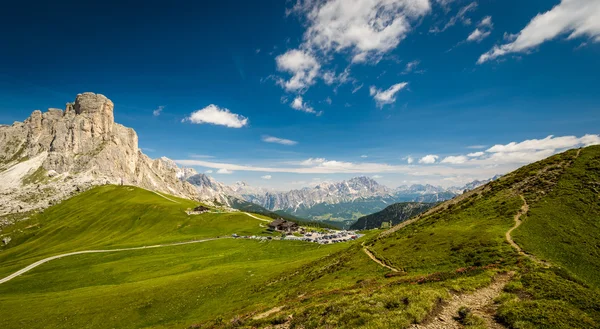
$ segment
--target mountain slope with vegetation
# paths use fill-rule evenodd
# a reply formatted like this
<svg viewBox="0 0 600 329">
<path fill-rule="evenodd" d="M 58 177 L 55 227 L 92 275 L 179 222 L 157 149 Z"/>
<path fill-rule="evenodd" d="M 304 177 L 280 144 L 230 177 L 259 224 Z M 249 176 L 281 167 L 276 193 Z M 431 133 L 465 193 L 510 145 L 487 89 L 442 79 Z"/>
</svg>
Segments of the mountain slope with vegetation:
<svg viewBox="0 0 600 329">
<path fill-rule="evenodd" d="M 497 180 L 434 207 L 385 231 L 368 231 L 366 236 L 354 242 L 332 245 L 320 245 L 299 241 L 264 241 L 224 239 L 193 245 L 101 255 L 80 255 L 51 262 L 0 286 L 0 324 L 6 328 L 74 327 L 177 328 L 484 328 L 503 326 L 507 328 L 600 328 L 600 288 L 596 274 L 600 272 L 599 238 L 600 234 L 600 203 L 598 197 L 600 178 L 600 145 L 568 151 L 524 167 Z M 105 194 L 83 194 L 90 207 L 80 210 L 75 206 L 83 200 L 74 198 L 12 227 L 15 238 L 0 254 L 1 271 L 11 272 L 44 256 L 87 245 L 102 247 L 133 245 L 228 234 L 235 230 L 262 235 L 261 222 L 243 214 L 206 214 L 188 218 L 183 212 L 188 206 L 185 200 L 170 201 L 156 194 L 145 191 L 152 200 L 118 221 L 111 220 L 119 208 L 123 212 L 129 201 L 119 204 L 108 189 Z M 60 308 L 50 307 L 58 300 L 63 301 Z"/>
<path fill-rule="evenodd" d="M 290 275 L 286 286 L 299 286 L 281 293 L 286 298 L 275 312 L 259 320 L 249 315 L 237 315 L 237 323 L 244 327 L 270 327 L 276 323 L 286 323 L 291 328 L 424 328 L 453 327 L 482 328 L 502 325 L 508 328 L 600 328 L 600 289 L 596 277 L 600 271 L 597 238 L 600 234 L 600 205 L 598 197 L 600 145 L 579 150 L 571 150 L 524 167 L 497 180 L 437 206 L 424 213 L 364 242 L 364 249 L 356 245 Z M 364 253 L 383 264 L 378 272 L 366 272 Z M 230 328 L 231 324 L 201 323 L 210 328 Z M 519 249 L 515 249 L 509 242 L 513 235 Z"/>
<path fill-rule="evenodd" d="M 403 202 L 405 203 L 398 203 L 391 205 L 376 213 L 359 218 L 351 227 L 351 229 L 368 229 L 381 228 L 384 222 L 389 225 L 388 227 L 396 225 L 431 208 L 435 204 L 431 203 Z"/>
</svg>

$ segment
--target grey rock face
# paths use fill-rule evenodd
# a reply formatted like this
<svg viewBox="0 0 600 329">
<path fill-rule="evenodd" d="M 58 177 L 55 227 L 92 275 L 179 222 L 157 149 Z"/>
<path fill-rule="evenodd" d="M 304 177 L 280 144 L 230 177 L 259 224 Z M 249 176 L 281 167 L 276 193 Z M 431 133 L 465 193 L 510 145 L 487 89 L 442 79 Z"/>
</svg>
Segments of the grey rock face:
<svg viewBox="0 0 600 329">
<path fill-rule="evenodd" d="M 51 109 L 43 113 L 37 109 L 23 122 L 15 122 L 12 126 L 0 126 L 0 214 L 11 213 L 17 205 L 25 211 L 48 206 L 94 185 L 123 183 L 188 198 L 198 198 L 198 192 L 192 185 L 179 179 L 178 174 L 181 170 L 173 163 L 166 164 L 164 159 L 153 160 L 142 153 L 138 147 L 138 137 L 135 131 L 114 122 L 114 103 L 103 95 L 91 93 L 85 93 L 77 95 L 74 103 L 68 103 L 65 110 Z M 48 179 L 42 179 L 35 174 L 42 170 Z"/>
</svg>

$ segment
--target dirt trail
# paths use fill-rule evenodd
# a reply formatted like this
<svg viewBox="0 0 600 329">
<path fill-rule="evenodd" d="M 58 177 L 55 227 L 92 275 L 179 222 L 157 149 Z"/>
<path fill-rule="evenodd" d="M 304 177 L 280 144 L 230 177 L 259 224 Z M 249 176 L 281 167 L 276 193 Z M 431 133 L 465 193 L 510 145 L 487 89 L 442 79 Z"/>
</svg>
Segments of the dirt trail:
<svg viewBox="0 0 600 329">
<path fill-rule="evenodd" d="M 505 235 L 506 239 L 513 248 L 521 255 L 527 257 L 533 261 L 537 263 L 546 267 L 550 267 L 550 264 L 544 261 L 540 260 L 534 256 L 523 251 L 519 245 L 515 243 L 511 236 L 512 232 L 522 224 L 521 216 L 525 214 L 529 211 L 529 206 L 526 201 L 523 195 L 519 195 L 524 203 L 518 212 L 514 217 L 515 224 L 512 228 L 507 231 Z"/>
<path fill-rule="evenodd" d="M 155 245 L 138 247 L 116 249 L 100 250 L 87 250 L 68 253 L 58 255 L 49 257 L 36 262 L 8 276 L 4 278 L 0 279 L 0 284 L 7 282 L 22 274 L 23 274 L 49 261 L 69 256 L 77 255 L 81 254 L 98 253 L 105 253 L 127 251 L 147 249 L 174 246 L 191 244 L 212 241 L 220 238 L 212 238 L 208 239 L 191 241 Z"/>
<path fill-rule="evenodd" d="M 363 246 L 363 250 L 368 257 L 376 263 L 385 268 L 389 269 L 394 272 L 399 272 L 399 270 L 392 267 L 384 263 L 375 257 L 368 249 L 363 243 L 362 246 Z"/>
<path fill-rule="evenodd" d="M 257 219 L 261 221 L 268 222 L 269 222 L 270 224 L 271 220 L 267 220 L 267 219 L 260 218 L 256 216 L 246 212 L 242 212 L 245 214 L 253 218 Z"/>
<path fill-rule="evenodd" d="M 181 203 L 179 202 L 174 200 L 164 195 L 159 192 L 155 191 L 150 191 L 172 202 L 177 203 Z"/>
<path fill-rule="evenodd" d="M 412 329 L 457 329 L 465 327 L 454 318 L 458 316 L 459 309 L 464 306 L 469 308 L 476 315 L 482 318 L 485 322 L 487 328 L 498 329 L 504 329 L 505 327 L 494 320 L 492 315 L 496 312 L 493 307 L 493 301 L 501 292 L 512 277 L 513 273 L 499 275 L 495 278 L 494 282 L 487 287 L 480 289 L 471 294 L 454 295 L 450 301 L 443 305 L 441 310 L 435 317 L 423 324 L 416 324 L 409 327 Z"/>
</svg>

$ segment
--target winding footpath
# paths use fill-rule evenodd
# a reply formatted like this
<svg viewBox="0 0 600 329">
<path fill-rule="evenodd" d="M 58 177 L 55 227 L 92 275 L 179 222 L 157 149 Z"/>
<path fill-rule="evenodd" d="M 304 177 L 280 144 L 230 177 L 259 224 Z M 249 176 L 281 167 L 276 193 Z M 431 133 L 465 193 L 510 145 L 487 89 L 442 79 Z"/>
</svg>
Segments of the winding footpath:
<svg viewBox="0 0 600 329">
<path fill-rule="evenodd" d="M 550 264 L 537 258 L 534 256 L 523 251 L 521 247 L 513 240 L 511 235 L 513 231 L 519 227 L 522 223 L 521 216 L 525 214 L 529 211 L 529 206 L 525 199 L 523 195 L 519 195 L 523 202 L 523 205 L 514 217 L 515 224 L 512 228 L 507 231 L 505 235 L 506 239 L 511 246 L 521 255 L 526 257 L 539 264 L 546 267 L 550 267 Z"/>
<path fill-rule="evenodd" d="M 384 267 L 394 272 L 399 272 L 399 270 L 388 265 L 376 258 L 374 254 L 369 250 L 368 249 L 363 242 L 362 247 L 363 245 L 363 250 L 368 257 L 376 263 L 383 267 Z"/>
<path fill-rule="evenodd" d="M 423 324 L 414 324 L 409 329 L 456 329 L 465 328 L 455 318 L 458 314 L 459 309 L 464 306 L 469 308 L 474 314 L 482 318 L 485 322 L 485 327 L 495 329 L 504 329 L 505 327 L 494 320 L 493 315 L 496 312 L 492 306 L 495 298 L 501 293 L 505 286 L 510 280 L 514 274 L 513 273 L 499 274 L 489 286 L 479 289 L 471 294 L 453 295 L 451 299 L 444 305 L 439 313 L 433 318 Z"/>
<path fill-rule="evenodd" d="M 58 255 L 49 257 L 36 262 L 8 276 L 4 278 L 0 279 L 0 285 L 11 280 L 18 276 L 27 272 L 43 264 L 53 260 L 70 256 L 83 254 L 100 253 L 104 253 L 117 252 L 139 250 L 157 248 L 175 246 L 183 245 L 192 244 L 216 240 L 224 238 L 211 238 L 209 239 L 198 240 L 192 241 L 180 242 L 167 244 L 163 244 L 147 246 L 127 248 L 116 249 L 100 250 L 87 250 L 68 253 Z"/>
</svg>

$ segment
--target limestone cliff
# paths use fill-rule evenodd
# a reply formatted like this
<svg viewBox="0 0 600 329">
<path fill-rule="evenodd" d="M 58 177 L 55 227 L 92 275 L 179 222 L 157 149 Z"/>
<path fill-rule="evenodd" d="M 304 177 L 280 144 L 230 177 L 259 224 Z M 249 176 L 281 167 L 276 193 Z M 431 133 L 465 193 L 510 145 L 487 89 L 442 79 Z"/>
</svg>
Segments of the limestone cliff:
<svg viewBox="0 0 600 329">
<path fill-rule="evenodd" d="M 198 190 L 190 184 L 180 179 L 182 171 L 168 159 L 164 158 L 153 160 L 141 152 L 138 146 L 138 138 L 135 131 L 114 122 L 114 105 L 111 100 L 100 94 L 85 93 L 77 95 L 74 103 L 68 103 L 65 110 L 51 109 L 44 113 L 38 110 L 34 111 L 24 122 L 16 122 L 11 126 L 0 126 L 0 215 L 13 212 L 42 208 L 66 198 L 74 193 L 98 184 L 126 184 L 189 198 L 199 198 Z"/>
</svg>

